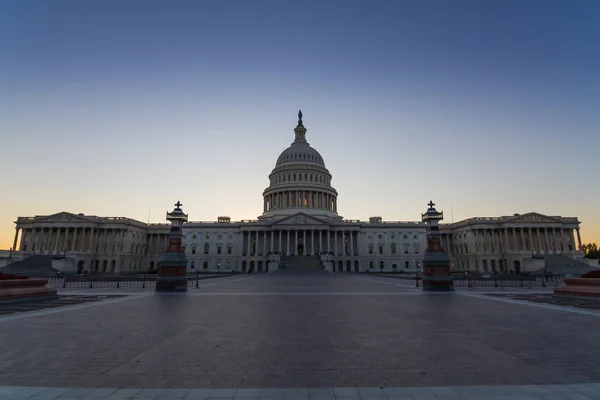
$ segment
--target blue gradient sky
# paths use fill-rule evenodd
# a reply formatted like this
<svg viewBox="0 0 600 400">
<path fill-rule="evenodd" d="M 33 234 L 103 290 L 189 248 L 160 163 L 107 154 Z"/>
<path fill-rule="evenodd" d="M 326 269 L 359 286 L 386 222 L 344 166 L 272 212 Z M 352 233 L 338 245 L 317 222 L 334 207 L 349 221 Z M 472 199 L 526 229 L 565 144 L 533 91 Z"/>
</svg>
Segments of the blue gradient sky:
<svg viewBox="0 0 600 400">
<path fill-rule="evenodd" d="M 454 220 L 475 216 L 494 216 L 535 211 L 548 214 L 581 217 L 583 240 L 600 242 L 599 180 L 600 110 L 600 1 L 503 0 L 499 1 L 162 1 L 45 1 L 5 0 L 0 3 L 0 121 L 1 145 L 0 248 L 11 247 L 16 217 L 65 211 L 133 218 L 160 222 L 176 200 L 181 200 L 192 220 L 214 220 L 221 214 L 237 219 L 253 219 L 262 212 L 262 192 L 279 153 L 292 142 L 298 108 L 303 109 L 308 141 L 323 155 L 339 194 L 338 210 L 345 218 L 364 219 L 377 214 L 388 220 L 417 220 L 431 198 Z"/>
</svg>

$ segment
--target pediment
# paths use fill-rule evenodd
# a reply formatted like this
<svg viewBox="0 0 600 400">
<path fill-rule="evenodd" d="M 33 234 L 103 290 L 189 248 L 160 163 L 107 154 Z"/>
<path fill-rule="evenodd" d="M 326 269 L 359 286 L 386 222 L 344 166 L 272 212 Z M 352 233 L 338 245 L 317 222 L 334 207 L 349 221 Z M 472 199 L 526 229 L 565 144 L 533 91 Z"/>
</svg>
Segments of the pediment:
<svg viewBox="0 0 600 400">
<path fill-rule="evenodd" d="M 84 216 L 80 216 L 72 213 L 66 212 L 62 212 L 46 216 L 38 217 L 35 222 L 90 222 L 90 219 Z"/>
<path fill-rule="evenodd" d="M 315 217 L 308 215 L 304 213 L 298 213 L 291 216 L 282 219 L 278 221 L 273 224 L 274 226 L 283 225 L 324 225 L 328 225 L 323 221 Z"/>
<path fill-rule="evenodd" d="M 528 213 L 512 217 L 505 222 L 514 223 L 560 223 L 564 222 L 559 219 L 559 218 L 547 216 L 542 214 L 536 213 Z"/>
</svg>

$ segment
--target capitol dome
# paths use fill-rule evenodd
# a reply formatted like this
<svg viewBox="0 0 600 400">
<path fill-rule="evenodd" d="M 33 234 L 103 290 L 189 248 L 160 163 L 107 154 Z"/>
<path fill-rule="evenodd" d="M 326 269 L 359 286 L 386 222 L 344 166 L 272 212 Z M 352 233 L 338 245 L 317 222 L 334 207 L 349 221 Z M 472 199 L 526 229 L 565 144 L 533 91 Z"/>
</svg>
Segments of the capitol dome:
<svg viewBox="0 0 600 400">
<path fill-rule="evenodd" d="M 299 140 L 294 142 L 285 150 L 284 150 L 278 158 L 276 164 L 278 166 L 289 163 L 303 162 L 317 164 L 323 167 L 325 167 L 323 159 L 319 152 L 310 146 L 309 142 Z"/>
<path fill-rule="evenodd" d="M 303 124 L 301 110 L 298 115 L 298 124 L 294 130 L 295 136 L 294 142 L 279 155 L 275 167 L 269 176 L 270 186 L 263 191 L 264 205 L 264 212 L 261 218 L 292 215 L 300 212 L 311 215 L 337 219 L 342 218 L 337 215 L 337 192 L 331 185 L 331 175 L 325 166 L 324 160 L 317 150 L 311 147 L 306 138 L 306 129 Z"/>
</svg>

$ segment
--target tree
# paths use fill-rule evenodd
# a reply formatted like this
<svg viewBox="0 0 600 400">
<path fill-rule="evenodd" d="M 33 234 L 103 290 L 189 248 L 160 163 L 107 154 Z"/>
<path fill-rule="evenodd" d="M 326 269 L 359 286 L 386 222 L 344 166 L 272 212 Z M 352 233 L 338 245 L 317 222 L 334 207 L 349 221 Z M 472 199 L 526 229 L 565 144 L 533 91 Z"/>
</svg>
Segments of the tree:
<svg viewBox="0 0 600 400">
<path fill-rule="evenodd" d="M 585 252 L 585 257 L 591 259 L 600 259 L 600 251 L 596 243 L 591 243 L 587 244 L 583 244 L 581 249 Z"/>
</svg>

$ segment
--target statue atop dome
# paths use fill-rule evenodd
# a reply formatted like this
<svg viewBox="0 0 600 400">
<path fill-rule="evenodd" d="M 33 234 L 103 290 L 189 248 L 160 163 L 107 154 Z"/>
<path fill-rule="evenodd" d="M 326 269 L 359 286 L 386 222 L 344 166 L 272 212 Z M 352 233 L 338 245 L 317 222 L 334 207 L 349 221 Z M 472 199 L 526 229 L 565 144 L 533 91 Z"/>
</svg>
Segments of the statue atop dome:
<svg viewBox="0 0 600 400">
<path fill-rule="evenodd" d="M 293 142 L 305 142 L 306 140 L 306 129 L 303 125 L 303 121 L 302 120 L 303 114 L 301 110 L 299 110 L 298 115 L 298 124 L 294 131 L 295 131 L 295 141 Z"/>
</svg>

